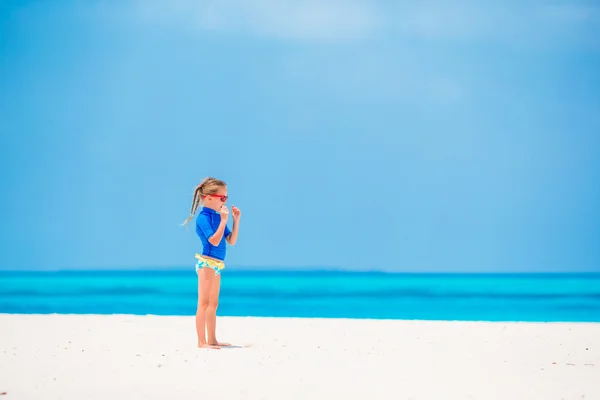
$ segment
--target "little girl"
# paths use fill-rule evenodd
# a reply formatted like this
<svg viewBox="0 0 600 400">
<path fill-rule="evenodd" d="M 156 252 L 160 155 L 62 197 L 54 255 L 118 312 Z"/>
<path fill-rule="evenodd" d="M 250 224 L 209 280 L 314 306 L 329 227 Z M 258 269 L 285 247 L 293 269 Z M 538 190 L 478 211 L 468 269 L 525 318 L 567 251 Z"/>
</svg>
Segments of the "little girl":
<svg viewBox="0 0 600 400">
<path fill-rule="evenodd" d="M 237 242 L 241 212 L 238 208 L 232 206 L 233 227 L 231 231 L 227 225 L 229 211 L 225 204 L 227 197 L 227 187 L 224 181 L 209 177 L 204 180 L 195 188 L 190 217 L 184 222 L 185 226 L 194 216 L 200 203 L 204 206 L 196 219 L 196 231 L 203 245 L 202 255 L 196 254 L 197 261 L 196 270 L 198 277 L 198 303 L 196 317 L 196 325 L 198 340 L 198 348 L 220 348 L 220 346 L 230 346 L 230 344 L 216 341 L 216 316 L 220 287 L 221 270 L 225 268 L 226 242 L 233 245 Z"/>
</svg>

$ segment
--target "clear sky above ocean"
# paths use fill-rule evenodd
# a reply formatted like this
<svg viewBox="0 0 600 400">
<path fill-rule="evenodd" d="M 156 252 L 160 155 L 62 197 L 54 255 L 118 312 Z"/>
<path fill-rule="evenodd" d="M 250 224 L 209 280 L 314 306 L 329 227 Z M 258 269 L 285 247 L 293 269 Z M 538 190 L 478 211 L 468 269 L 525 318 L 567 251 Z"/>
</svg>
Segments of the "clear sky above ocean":
<svg viewBox="0 0 600 400">
<path fill-rule="evenodd" d="M 243 210 L 239 245 L 228 250 L 228 263 L 238 268 L 323 268 L 475 272 L 600 271 L 600 4 L 593 1 L 398 1 L 130 1 L 7 1 L 0 3 L 0 222 L 0 269 L 192 268 L 201 245 L 193 230 L 177 226 L 188 216 L 193 189 L 204 176 L 212 175 L 229 182 L 230 203 Z"/>
</svg>

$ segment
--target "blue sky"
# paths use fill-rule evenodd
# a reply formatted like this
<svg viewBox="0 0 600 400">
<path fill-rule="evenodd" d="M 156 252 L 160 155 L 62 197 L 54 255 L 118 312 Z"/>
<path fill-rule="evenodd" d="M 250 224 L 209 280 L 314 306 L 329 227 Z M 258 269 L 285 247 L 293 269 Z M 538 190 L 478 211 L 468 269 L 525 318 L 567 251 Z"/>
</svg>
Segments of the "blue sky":
<svg viewBox="0 0 600 400">
<path fill-rule="evenodd" d="M 0 161 L 2 188 L 0 215 L 2 222 L 0 269 L 192 268 L 200 243 L 193 230 L 177 226 L 189 213 L 193 188 L 208 174 L 228 181 L 231 203 L 243 211 L 239 245 L 229 249 L 228 264 L 237 268 L 340 268 L 353 270 L 495 272 L 534 271 L 600 271 L 600 6 L 594 1 L 422 1 L 418 2 L 336 1 L 130 1 L 5 1 L 0 6 Z"/>
</svg>

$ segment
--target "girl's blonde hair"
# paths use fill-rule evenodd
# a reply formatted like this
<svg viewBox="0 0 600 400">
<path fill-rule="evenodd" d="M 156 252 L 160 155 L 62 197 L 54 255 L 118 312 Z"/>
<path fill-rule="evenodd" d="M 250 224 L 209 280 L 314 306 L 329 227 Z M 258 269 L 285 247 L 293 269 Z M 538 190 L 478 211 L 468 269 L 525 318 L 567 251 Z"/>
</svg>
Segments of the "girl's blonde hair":
<svg viewBox="0 0 600 400">
<path fill-rule="evenodd" d="M 220 188 L 226 187 L 226 183 L 224 181 L 211 177 L 207 177 L 195 188 L 194 193 L 190 215 L 182 224 L 182 226 L 186 226 L 196 213 L 198 207 L 202 202 L 203 198 L 208 195 L 216 194 Z"/>
</svg>

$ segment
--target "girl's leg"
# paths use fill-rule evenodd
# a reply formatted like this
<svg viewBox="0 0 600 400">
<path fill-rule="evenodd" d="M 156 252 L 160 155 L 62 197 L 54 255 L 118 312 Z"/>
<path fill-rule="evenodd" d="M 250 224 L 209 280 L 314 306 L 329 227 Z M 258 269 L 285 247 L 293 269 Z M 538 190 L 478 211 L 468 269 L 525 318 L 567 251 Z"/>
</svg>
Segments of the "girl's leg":
<svg viewBox="0 0 600 400">
<path fill-rule="evenodd" d="M 216 311 L 218 307 L 218 302 L 220 290 L 220 285 L 221 275 L 218 274 L 214 276 L 214 278 L 211 289 L 207 311 L 206 317 L 207 325 L 207 337 L 209 345 L 226 346 L 231 346 L 227 343 L 221 343 L 217 341 L 216 336 Z"/>
<path fill-rule="evenodd" d="M 197 271 L 198 279 L 198 301 L 196 317 L 196 327 L 198 339 L 198 347 L 216 347 L 207 344 L 205 332 L 207 324 L 207 312 L 210 302 L 210 297 L 215 278 L 214 271 L 209 268 L 201 268 Z"/>
</svg>

